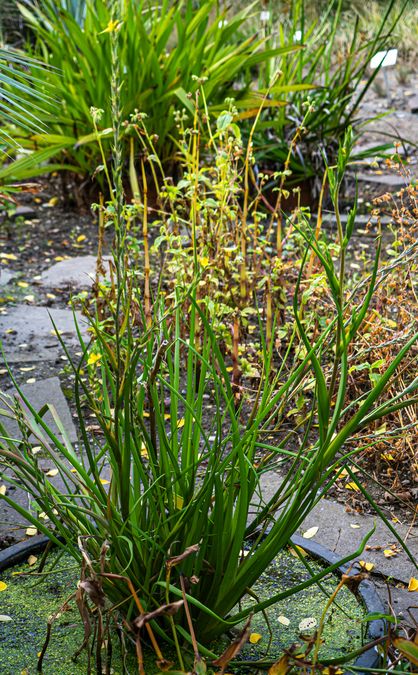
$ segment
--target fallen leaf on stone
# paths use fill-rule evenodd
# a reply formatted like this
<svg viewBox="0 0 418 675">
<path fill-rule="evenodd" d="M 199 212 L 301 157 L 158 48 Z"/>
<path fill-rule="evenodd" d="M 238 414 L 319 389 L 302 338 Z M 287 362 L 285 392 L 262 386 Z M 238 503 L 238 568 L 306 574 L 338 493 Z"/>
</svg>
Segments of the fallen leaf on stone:
<svg viewBox="0 0 418 675">
<path fill-rule="evenodd" d="M 360 527 L 360 525 L 353 523 L 351 523 L 350 526 L 352 529 L 359 529 Z"/>
<path fill-rule="evenodd" d="M 100 481 L 103 485 L 106 485 L 110 483 L 110 481 L 104 478 L 101 478 Z"/>
<path fill-rule="evenodd" d="M 38 558 L 36 556 L 32 555 L 30 555 L 27 561 L 29 566 L 32 566 L 37 562 Z"/>
<path fill-rule="evenodd" d="M 57 256 L 53 259 L 58 262 L 59 262 L 64 260 L 64 257 L 60 256 Z"/>
<path fill-rule="evenodd" d="M 48 206 L 56 206 L 58 204 L 59 200 L 59 198 L 55 196 L 56 197 L 52 197 L 48 202 Z"/>
<path fill-rule="evenodd" d="M 303 538 L 308 539 L 313 538 L 316 534 L 318 532 L 319 528 L 318 526 L 314 526 L 310 528 L 304 533 L 302 534 Z"/>
<path fill-rule="evenodd" d="M 40 452 L 42 448 L 40 447 L 42 446 L 34 446 L 31 451 L 33 455 L 35 455 Z"/>
<path fill-rule="evenodd" d="M 0 592 L 3 591 L 5 591 L 7 588 L 7 584 L 1 581 L 0 582 Z"/>
<path fill-rule="evenodd" d="M 418 591 L 418 579 L 413 577 L 411 577 L 409 581 L 408 587 L 408 591 L 412 592 L 414 591 Z"/>
<path fill-rule="evenodd" d="M 86 240 L 86 235 L 82 234 L 77 237 L 77 243 L 80 243 Z"/>
<path fill-rule="evenodd" d="M 381 453 L 381 458 L 387 461 L 395 461 L 395 460 L 392 454 L 388 453 L 383 453 L 382 455 Z"/>
<path fill-rule="evenodd" d="M 25 532 L 26 535 L 29 536 L 33 536 L 37 535 L 38 531 L 37 528 L 33 527 L 28 527 Z"/>
<path fill-rule="evenodd" d="M 251 633 L 249 637 L 249 642 L 252 644 L 256 644 L 262 639 L 262 635 L 258 633 Z"/>
<path fill-rule="evenodd" d="M 286 627 L 290 625 L 290 620 L 286 617 L 284 615 L 280 615 L 277 619 L 279 623 Z"/>
<path fill-rule="evenodd" d="M 6 615 L 0 615 L 0 622 L 11 622 L 12 620 L 12 618 L 10 616 Z"/>
<path fill-rule="evenodd" d="M 46 520 L 49 520 L 49 518 L 45 512 L 40 512 L 39 514 L 39 518 Z"/>
<path fill-rule="evenodd" d="M 0 257 L 5 259 L 8 260 L 13 260 L 15 261 L 19 259 L 13 254 L 2 253 L 4 252 L 0 253 Z"/>
<path fill-rule="evenodd" d="M 367 571 L 371 571 L 375 566 L 373 563 L 362 560 L 361 561 L 360 559 L 359 564 L 361 568 L 366 570 Z"/>
<path fill-rule="evenodd" d="M 185 422 L 184 418 L 180 418 L 177 423 L 177 428 L 182 428 L 184 426 Z"/>
<path fill-rule="evenodd" d="M 27 295 L 22 299 L 24 300 L 31 303 L 35 301 L 35 296 L 33 295 Z"/>
<path fill-rule="evenodd" d="M 317 620 L 313 617 L 307 617 L 302 620 L 299 624 L 299 631 L 302 633 L 309 631 L 312 631 L 317 625 Z"/>
<path fill-rule="evenodd" d="M 22 367 L 18 369 L 22 372 L 29 372 L 35 369 L 35 366 L 32 366 L 28 367 Z"/>
<path fill-rule="evenodd" d="M 383 552 L 384 556 L 387 558 L 393 557 L 397 555 L 397 552 L 391 549 L 385 549 Z"/>
<path fill-rule="evenodd" d="M 23 288 L 27 288 L 29 287 L 29 283 L 24 281 L 18 281 L 17 284 L 17 286 Z"/>
<path fill-rule="evenodd" d="M 36 382 L 36 378 L 30 378 L 26 380 L 27 385 L 28 384 L 32 384 Z"/>
<path fill-rule="evenodd" d="M 0 495 L 5 495 L 7 491 L 7 489 L 5 485 L 0 485 Z"/>
<path fill-rule="evenodd" d="M 59 470 L 57 469 L 50 469 L 50 470 L 46 472 L 46 476 L 51 477 L 55 477 L 59 472 Z"/>
</svg>

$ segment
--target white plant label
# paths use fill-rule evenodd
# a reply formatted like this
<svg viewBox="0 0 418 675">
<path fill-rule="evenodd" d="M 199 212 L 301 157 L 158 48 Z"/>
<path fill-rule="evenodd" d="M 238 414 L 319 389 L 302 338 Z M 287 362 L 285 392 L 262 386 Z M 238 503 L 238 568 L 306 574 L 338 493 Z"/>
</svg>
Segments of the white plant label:
<svg viewBox="0 0 418 675">
<path fill-rule="evenodd" d="M 294 41 L 296 42 L 300 42 L 302 39 L 302 31 L 298 30 L 294 32 Z"/>
<path fill-rule="evenodd" d="M 370 62 L 370 66 L 373 70 L 379 67 L 379 66 L 383 67 L 394 66 L 397 61 L 398 50 L 395 48 L 376 53 L 372 58 Z"/>
<path fill-rule="evenodd" d="M 262 10 L 260 14 L 260 20 L 263 22 L 267 22 L 270 18 L 270 11 L 266 10 Z"/>
</svg>

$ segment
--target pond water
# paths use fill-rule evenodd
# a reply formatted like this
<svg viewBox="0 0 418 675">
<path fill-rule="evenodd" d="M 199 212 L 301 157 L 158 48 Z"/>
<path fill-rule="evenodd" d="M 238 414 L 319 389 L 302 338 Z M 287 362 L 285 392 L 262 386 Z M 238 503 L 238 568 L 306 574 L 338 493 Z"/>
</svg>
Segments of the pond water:
<svg viewBox="0 0 418 675">
<path fill-rule="evenodd" d="M 35 564 L 32 568 L 26 563 L 4 573 L 1 580 L 8 586 L 0 595 L 0 614 L 10 619 L 0 621 L 0 667 L 2 675 L 31 675 L 36 672 L 37 655 L 44 644 L 48 617 L 59 610 L 64 601 L 75 592 L 78 576 L 78 570 L 71 558 L 53 553 L 44 574 L 37 576 Z M 315 585 L 270 607 L 264 615 L 260 613 L 253 617 L 251 628 L 253 644 L 247 642 L 238 658 L 247 661 L 278 658 L 283 649 L 295 643 L 303 644 L 300 628 L 301 622 L 313 627 L 318 625 L 328 598 L 338 583 L 337 576 L 329 575 L 322 583 L 322 590 Z M 320 654 L 324 657 L 337 657 L 352 651 L 362 644 L 365 623 L 360 623 L 365 611 L 353 594 L 344 587 L 326 615 Z M 87 655 L 83 652 L 74 663 L 71 657 L 82 643 L 83 631 L 75 603 L 74 599 L 53 625 L 51 640 L 44 661 L 43 675 L 84 675 L 87 671 Z M 309 574 L 302 562 L 288 551 L 284 551 L 274 561 L 252 589 L 258 598 L 266 599 L 307 579 Z M 116 634 L 113 640 L 112 675 L 122 675 L 121 652 Z M 228 667 L 230 673 L 255 673 L 254 667 L 241 665 L 234 668 Z M 126 661 L 127 673 L 138 672 L 133 652 Z M 154 656 L 148 655 L 146 673 L 159 673 L 154 664 Z M 230 642 L 226 639 L 210 647 L 219 654 Z M 313 574 L 321 569 L 318 563 L 306 558 Z M 160 644 L 165 657 L 171 659 L 170 650 Z M 242 602 L 242 607 L 253 602 L 248 596 Z"/>
</svg>

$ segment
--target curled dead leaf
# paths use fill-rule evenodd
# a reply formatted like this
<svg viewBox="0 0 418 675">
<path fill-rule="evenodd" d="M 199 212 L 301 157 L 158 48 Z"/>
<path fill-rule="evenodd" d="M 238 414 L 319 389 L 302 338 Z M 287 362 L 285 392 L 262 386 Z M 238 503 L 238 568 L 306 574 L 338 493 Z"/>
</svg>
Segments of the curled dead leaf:
<svg viewBox="0 0 418 675">
<path fill-rule="evenodd" d="M 192 554 L 198 552 L 200 547 L 197 543 L 185 549 L 185 551 L 179 555 L 167 559 L 166 563 L 166 567 L 170 568 L 176 566 Z"/>
<path fill-rule="evenodd" d="M 155 610 L 147 613 L 141 614 L 136 618 L 134 619 L 133 624 L 136 629 L 139 630 L 148 622 L 160 617 L 161 616 L 171 616 L 178 612 L 181 607 L 182 607 L 184 603 L 183 599 L 175 602 L 166 604 L 161 606 Z"/>
</svg>

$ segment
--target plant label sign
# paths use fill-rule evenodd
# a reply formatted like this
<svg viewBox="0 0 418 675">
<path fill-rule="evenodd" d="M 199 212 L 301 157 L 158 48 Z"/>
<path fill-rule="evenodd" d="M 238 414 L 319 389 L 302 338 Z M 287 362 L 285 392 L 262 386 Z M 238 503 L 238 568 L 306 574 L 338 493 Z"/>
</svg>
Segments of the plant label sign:
<svg viewBox="0 0 418 675">
<path fill-rule="evenodd" d="M 383 67 L 394 66 L 397 60 L 398 50 L 395 48 L 376 53 L 372 58 L 370 62 L 370 66 L 373 70 L 379 67 Z"/>
<path fill-rule="evenodd" d="M 260 14 L 260 20 L 261 22 L 265 22 L 269 21 L 270 17 L 270 11 L 266 10 L 262 10 Z"/>
</svg>

